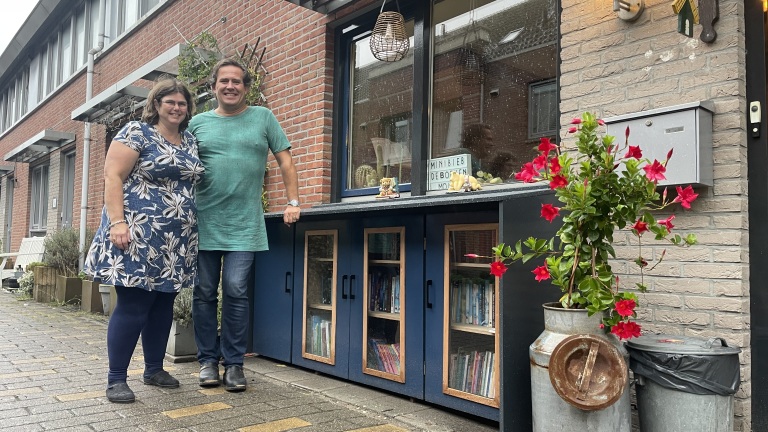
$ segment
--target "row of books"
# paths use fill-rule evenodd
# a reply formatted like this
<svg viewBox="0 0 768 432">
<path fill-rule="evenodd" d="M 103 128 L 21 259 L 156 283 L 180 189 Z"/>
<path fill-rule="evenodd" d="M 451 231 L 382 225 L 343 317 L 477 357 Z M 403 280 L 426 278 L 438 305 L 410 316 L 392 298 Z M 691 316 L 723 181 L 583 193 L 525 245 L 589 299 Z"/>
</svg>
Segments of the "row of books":
<svg viewBox="0 0 768 432">
<path fill-rule="evenodd" d="M 460 279 L 453 282 L 451 291 L 450 306 L 451 321 L 455 323 L 470 324 L 489 327 L 495 327 L 495 283 L 491 281 L 485 281 L 474 279 Z"/>
<path fill-rule="evenodd" d="M 367 365 L 369 368 L 397 375 L 400 375 L 400 344 L 396 343 L 390 344 L 380 339 L 373 338 L 369 338 L 368 342 Z"/>
<path fill-rule="evenodd" d="M 307 337 L 307 346 L 306 348 L 308 353 L 324 357 L 330 357 L 331 329 L 331 321 L 322 317 L 317 315 L 312 315 L 310 323 L 311 323 Z"/>
<path fill-rule="evenodd" d="M 400 313 L 400 278 L 399 274 L 391 274 L 376 272 L 372 272 L 369 277 L 369 310 L 374 311 L 380 311 L 394 313 Z"/>
<path fill-rule="evenodd" d="M 495 353 L 490 351 L 474 351 L 463 353 L 455 353 L 450 355 L 449 370 L 449 387 L 461 391 L 489 398 L 494 398 L 496 393 L 494 374 Z"/>
</svg>

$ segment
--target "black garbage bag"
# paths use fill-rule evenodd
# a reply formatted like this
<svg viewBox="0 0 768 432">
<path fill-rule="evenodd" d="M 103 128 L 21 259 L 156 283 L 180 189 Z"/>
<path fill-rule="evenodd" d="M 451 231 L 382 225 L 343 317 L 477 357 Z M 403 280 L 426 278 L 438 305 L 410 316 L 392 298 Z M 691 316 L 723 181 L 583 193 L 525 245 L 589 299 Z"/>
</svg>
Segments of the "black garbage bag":
<svg viewBox="0 0 768 432">
<path fill-rule="evenodd" d="M 688 393 L 702 395 L 716 395 L 729 396 L 735 394 L 740 384 L 739 349 L 729 347 L 718 347 L 712 350 L 712 355 L 696 352 L 687 353 L 673 352 L 647 351 L 645 346 L 628 343 L 627 348 L 630 355 L 630 368 L 634 373 L 654 382 L 663 387 Z"/>
</svg>

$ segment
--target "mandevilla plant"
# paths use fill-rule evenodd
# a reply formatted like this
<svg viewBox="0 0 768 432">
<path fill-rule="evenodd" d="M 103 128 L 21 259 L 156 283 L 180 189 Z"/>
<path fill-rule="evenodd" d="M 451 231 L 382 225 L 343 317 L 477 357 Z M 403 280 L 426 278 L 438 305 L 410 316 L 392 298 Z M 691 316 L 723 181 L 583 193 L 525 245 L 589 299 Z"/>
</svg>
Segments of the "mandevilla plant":
<svg viewBox="0 0 768 432">
<path fill-rule="evenodd" d="M 608 260 L 616 256 L 613 246 L 614 231 L 629 227 L 638 240 L 639 254 L 635 261 L 640 270 L 640 282 L 636 284 L 640 292 L 646 291 L 643 276 L 649 264 L 642 254 L 642 237 L 647 233 L 654 235 L 656 240 L 666 240 L 677 246 L 689 246 L 696 243 L 696 236 L 672 234 L 674 215 L 657 221 L 650 211 L 660 210 L 678 202 L 686 210 L 697 196 L 690 185 L 684 188 L 677 185 L 675 198 L 669 201 L 666 188 L 661 195 L 657 191 L 657 181 L 665 179 L 666 166 L 673 153 L 670 149 L 664 161 L 644 159 L 640 147 L 628 145 L 629 127 L 625 133 L 625 144 L 620 147 L 614 144 L 615 137 L 603 134 L 600 130 L 604 123 L 589 112 L 575 118 L 568 132 L 576 134 L 576 150 L 563 152 L 546 138 L 541 139 L 538 156 L 531 162 L 525 164 L 515 177 L 525 182 L 548 182 L 563 207 L 542 204 L 541 216 L 550 222 L 561 216 L 562 224 L 552 239 L 529 238 L 514 245 L 499 244 L 492 249 L 496 260 L 491 265 L 490 273 L 500 277 L 507 269 L 506 263 L 518 261 L 526 262 L 537 257 L 546 257 L 543 264 L 533 270 L 536 281 L 550 280 L 564 292 L 559 304 L 566 308 L 586 308 L 589 314 L 603 313 L 602 326 L 622 339 L 640 336 L 640 326 L 633 321 L 638 300 L 636 294 L 620 290 L 619 276 L 613 273 Z M 659 264 L 664 256 L 665 249 L 652 268 Z"/>
</svg>

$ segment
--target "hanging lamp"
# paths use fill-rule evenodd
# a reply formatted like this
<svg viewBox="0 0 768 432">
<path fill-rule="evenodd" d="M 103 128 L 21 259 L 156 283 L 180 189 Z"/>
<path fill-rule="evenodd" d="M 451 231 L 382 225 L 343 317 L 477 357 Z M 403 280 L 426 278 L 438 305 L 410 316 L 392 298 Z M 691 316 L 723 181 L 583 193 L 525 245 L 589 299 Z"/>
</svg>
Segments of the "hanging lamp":
<svg viewBox="0 0 768 432">
<path fill-rule="evenodd" d="M 375 58 L 382 61 L 393 62 L 398 61 L 404 58 L 408 51 L 410 46 L 409 38 L 405 30 L 404 16 L 399 12 L 399 4 L 397 0 L 396 3 L 398 11 L 383 11 L 387 0 L 383 0 L 381 9 L 370 38 L 370 49 Z"/>
<path fill-rule="evenodd" d="M 462 46 L 459 51 L 457 62 L 459 69 L 459 75 L 462 85 L 471 85 L 484 82 L 486 74 L 486 66 L 483 54 L 473 45 L 480 40 L 480 35 L 475 23 L 474 10 L 475 0 L 470 0 L 469 25 L 467 31 L 464 36 Z"/>
</svg>

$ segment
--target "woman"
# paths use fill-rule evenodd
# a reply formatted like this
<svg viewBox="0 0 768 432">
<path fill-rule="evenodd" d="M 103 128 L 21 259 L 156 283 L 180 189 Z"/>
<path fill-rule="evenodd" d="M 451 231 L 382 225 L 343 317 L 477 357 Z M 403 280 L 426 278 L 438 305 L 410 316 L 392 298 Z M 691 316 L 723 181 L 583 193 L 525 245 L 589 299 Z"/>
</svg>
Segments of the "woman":
<svg viewBox="0 0 768 432">
<path fill-rule="evenodd" d="M 107 342 L 109 361 L 108 385 L 105 393 L 109 401 L 119 403 L 132 403 L 136 398 L 126 382 L 128 366 L 138 339 L 141 334 L 145 366 L 142 380 L 146 384 L 169 388 L 177 388 L 180 383 L 163 369 L 163 359 L 171 325 L 174 299 L 181 288 L 191 288 L 197 283 L 196 264 L 198 248 L 197 218 L 193 187 L 203 178 L 204 170 L 198 157 L 197 143 L 192 134 L 185 130 L 194 110 L 194 101 L 186 86 L 176 79 L 166 79 L 157 83 L 150 92 L 140 121 L 129 122 L 121 129 L 110 145 L 105 162 L 105 202 L 100 225 L 86 258 L 85 269 L 92 276 L 115 286 L 118 298 L 108 325 Z"/>
</svg>

